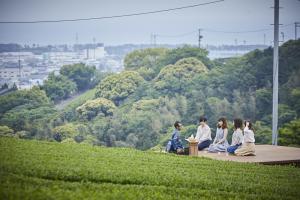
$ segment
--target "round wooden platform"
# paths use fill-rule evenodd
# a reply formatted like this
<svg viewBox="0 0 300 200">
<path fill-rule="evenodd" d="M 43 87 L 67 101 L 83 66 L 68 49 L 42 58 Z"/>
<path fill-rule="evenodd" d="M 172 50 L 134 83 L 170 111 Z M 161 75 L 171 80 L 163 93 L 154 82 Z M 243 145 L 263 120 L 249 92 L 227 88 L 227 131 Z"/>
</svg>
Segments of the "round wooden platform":
<svg viewBox="0 0 300 200">
<path fill-rule="evenodd" d="M 294 163 L 298 165 L 300 164 L 300 148 L 290 147 L 281 146 L 265 145 L 256 145 L 256 156 L 237 156 L 226 153 L 210 153 L 206 151 L 198 151 L 198 156 L 201 156 L 210 158 L 218 160 L 230 161 L 241 162 L 255 163 L 268 164 L 292 164 Z"/>
</svg>

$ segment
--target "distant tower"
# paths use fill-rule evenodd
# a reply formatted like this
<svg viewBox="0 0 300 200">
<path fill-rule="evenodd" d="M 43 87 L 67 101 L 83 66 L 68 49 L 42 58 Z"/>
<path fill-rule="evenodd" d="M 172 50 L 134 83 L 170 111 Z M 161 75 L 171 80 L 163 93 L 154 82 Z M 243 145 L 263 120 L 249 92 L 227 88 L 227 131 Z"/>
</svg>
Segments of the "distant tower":
<svg viewBox="0 0 300 200">
<path fill-rule="evenodd" d="M 281 32 L 282 40 L 281 42 L 284 43 L 284 32 Z"/>
<path fill-rule="evenodd" d="M 300 22 L 296 22 L 294 23 L 295 25 L 295 39 L 296 41 L 298 37 L 297 36 L 297 28 L 299 28 L 300 26 Z"/>
<path fill-rule="evenodd" d="M 238 43 L 238 42 L 236 38 L 234 39 L 235 45 L 236 47 Z"/>
<path fill-rule="evenodd" d="M 96 43 L 96 39 L 97 38 L 93 37 L 93 55 L 94 53 L 93 58 L 95 59 Z"/>
<path fill-rule="evenodd" d="M 18 62 L 19 74 L 19 78 L 22 78 L 23 72 L 22 74 L 22 69 L 20 57 L 20 51 L 19 49 Z"/>
<path fill-rule="evenodd" d="M 75 42 L 74 51 L 78 51 L 78 34 L 76 31 Z"/>
<path fill-rule="evenodd" d="M 198 37 L 198 47 L 201 48 L 201 40 L 203 37 L 201 34 L 201 29 L 198 29 L 199 32 Z"/>
</svg>

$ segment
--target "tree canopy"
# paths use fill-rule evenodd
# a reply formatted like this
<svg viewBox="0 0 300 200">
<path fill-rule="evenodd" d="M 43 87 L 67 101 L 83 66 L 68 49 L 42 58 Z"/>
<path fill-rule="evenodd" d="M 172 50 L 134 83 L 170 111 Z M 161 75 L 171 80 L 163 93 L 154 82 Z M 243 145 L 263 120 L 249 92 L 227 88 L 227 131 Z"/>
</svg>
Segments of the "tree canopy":
<svg viewBox="0 0 300 200">
<path fill-rule="evenodd" d="M 103 80 L 100 83 L 97 87 L 96 97 L 101 97 L 112 100 L 117 105 L 118 105 L 131 94 L 134 93 L 137 88 L 142 84 L 144 80 L 137 72 L 133 71 L 124 71 L 123 73 L 111 75 L 107 77 Z"/>
</svg>

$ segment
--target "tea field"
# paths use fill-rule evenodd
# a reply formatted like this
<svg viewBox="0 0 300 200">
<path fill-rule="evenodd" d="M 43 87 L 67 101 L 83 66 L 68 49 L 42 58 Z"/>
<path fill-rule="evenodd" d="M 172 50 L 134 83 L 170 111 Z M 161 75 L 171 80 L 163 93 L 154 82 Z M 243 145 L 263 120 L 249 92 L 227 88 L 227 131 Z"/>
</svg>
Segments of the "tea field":
<svg viewBox="0 0 300 200">
<path fill-rule="evenodd" d="M 210 160 L 206 158 L 182 156 L 144 151 L 126 148 L 112 148 L 92 146 L 85 144 L 74 144 L 39 141 L 0 137 L 0 199 L 202 199 L 300 199 L 300 168 L 292 166 L 271 166 Z"/>
</svg>

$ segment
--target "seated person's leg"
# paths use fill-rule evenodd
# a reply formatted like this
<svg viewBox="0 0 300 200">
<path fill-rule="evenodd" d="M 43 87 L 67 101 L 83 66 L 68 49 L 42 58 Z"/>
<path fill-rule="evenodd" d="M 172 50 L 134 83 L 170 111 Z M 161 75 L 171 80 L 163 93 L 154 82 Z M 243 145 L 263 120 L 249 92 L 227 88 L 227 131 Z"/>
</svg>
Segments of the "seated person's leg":
<svg viewBox="0 0 300 200">
<path fill-rule="evenodd" d="M 235 153 L 233 152 L 237 149 L 236 146 L 230 146 L 227 148 L 227 152 L 233 154 Z"/>
<path fill-rule="evenodd" d="M 209 147 L 210 143 L 210 140 L 205 140 L 207 141 L 204 141 L 198 144 L 198 150 L 200 151 L 208 147 Z"/>
</svg>

